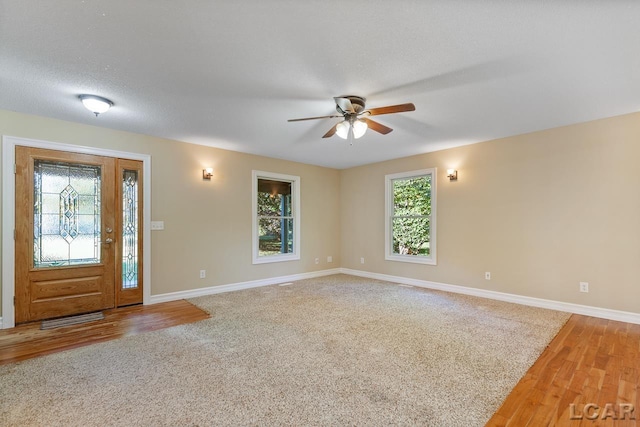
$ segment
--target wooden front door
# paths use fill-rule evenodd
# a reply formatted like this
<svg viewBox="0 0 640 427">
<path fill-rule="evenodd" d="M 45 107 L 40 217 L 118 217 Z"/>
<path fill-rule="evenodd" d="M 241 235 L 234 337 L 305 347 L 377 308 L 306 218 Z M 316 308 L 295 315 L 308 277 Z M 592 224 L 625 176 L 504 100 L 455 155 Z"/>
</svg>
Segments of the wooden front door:
<svg viewBox="0 0 640 427">
<path fill-rule="evenodd" d="M 137 273 L 139 265 L 131 267 L 135 273 L 128 282 L 136 291 L 122 294 L 122 265 L 123 253 L 123 202 L 124 192 L 122 179 L 117 174 L 122 171 L 119 160 L 114 158 L 25 147 L 16 147 L 16 208 L 15 313 L 16 323 L 59 317 L 113 308 L 121 298 L 124 305 L 141 302 L 141 277 Z M 134 262 L 140 259 L 139 245 L 141 208 L 135 199 L 135 236 L 130 239 L 135 243 Z M 142 189 L 136 181 L 135 190 L 138 194 Z"/>
</svg>

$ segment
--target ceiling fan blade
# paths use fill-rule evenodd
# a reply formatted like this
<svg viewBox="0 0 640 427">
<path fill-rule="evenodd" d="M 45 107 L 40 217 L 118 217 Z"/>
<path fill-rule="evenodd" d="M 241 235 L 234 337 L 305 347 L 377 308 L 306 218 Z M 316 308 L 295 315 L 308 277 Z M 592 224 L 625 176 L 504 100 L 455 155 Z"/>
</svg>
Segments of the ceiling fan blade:
<svg viewBox="0 0 640 427">
<path fill-rule="evenodd" d="M 347 113 L 353 113 L 356 111 L 355 110 L 352 103 L 351 102 L 348 98 L 340 97 L 334 97 L 334 100 L 339 108 L 343 111 Z"/>
<path fill-rule="evenodd" d="M 322 138 L 327 138 L 331 137 L 336 133 L 338 124 L 334 125 Z"/>
<path fill-rule="evenodd" d="M 367 123 L 369 129 L 373 129 L 372 130 L 385 135 L 391 132 L 393 129 L 374 121 L 366 118 L 361 118 L 358 120 L 361 120 Z"/>
<path fill-rule="evenodd" d="M 311 120 L 322 119 L 331 118 L 335 118 L 344 117 L 341 115 L 329 115 L 327 116 L 310 117 L 306 118 L 292 119 L 286 120 L 289 122 L 293 122 Z"/>
<path fill-rule="evenodd" d="M 395 113 L 411 111 L 415 111 L 415 105 L 412 103 L 405 103 L 407 104 L 402 104 L 384 107 L 370 109 L 364 112 L 371 116 L 376 115 L 388 114 Z"/>
</svg>

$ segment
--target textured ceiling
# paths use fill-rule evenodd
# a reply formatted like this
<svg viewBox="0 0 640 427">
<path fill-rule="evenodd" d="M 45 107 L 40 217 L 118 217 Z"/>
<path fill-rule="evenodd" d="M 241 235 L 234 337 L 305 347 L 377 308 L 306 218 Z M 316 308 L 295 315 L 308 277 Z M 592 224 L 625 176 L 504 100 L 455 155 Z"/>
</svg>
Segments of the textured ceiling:
<svg viewBox="0 0 640 427">
<path fill-rule="evenodd" d="M 113 0 L 0 0 L 0 108 L 324 166 L 342 168 L 632 112 L 640 110 L 640 1 L 509 1 L 251 0 L 225 1 Z M 371 131 L 351 145 L 338 137 L 320 138 L 338 119 L 288 123 L 286 119 L 335 113 L 332 97 L 347 94 L 366 96 L 368 108 L 413 102 L 417 111 L 376 117 L 379 122 L 395 129 L 386 137 Z M 98 119 L 83 108 L 77 97 L 82 92 L 110 98 L 116 105 Z"/>
</svg>

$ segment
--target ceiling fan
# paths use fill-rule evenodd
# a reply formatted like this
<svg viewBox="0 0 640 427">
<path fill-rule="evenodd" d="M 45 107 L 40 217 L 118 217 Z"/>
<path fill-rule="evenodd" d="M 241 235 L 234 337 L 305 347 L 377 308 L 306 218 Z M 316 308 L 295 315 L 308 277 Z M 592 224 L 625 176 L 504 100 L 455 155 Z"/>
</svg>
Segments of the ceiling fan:
<svg viewBox="0 0 640 427">
<path fill-rule="evenodd" d="M 344 120 L 338 123 L 329 130 L 322 138 L 328 138 L 336 134 L 341 138 L 346 139 L 351 135 L 356 139 L 361 138 L 368 128 L 385 135 L 391 132 L 393 129 L 379 123 L 368 118 L 370 116 L 403 112 L 411 111 L 415 111 L 415 105 L 411 103 L 369 109 L 365 109 L 365 98 L 351 95 L 334 97 L 336 104 L 336 110 L 340 115 L 333 115 L 293 119 L 289 119 L 288 122 L 311 120 L 330 118 L 344 118 Z"/>
</svg>

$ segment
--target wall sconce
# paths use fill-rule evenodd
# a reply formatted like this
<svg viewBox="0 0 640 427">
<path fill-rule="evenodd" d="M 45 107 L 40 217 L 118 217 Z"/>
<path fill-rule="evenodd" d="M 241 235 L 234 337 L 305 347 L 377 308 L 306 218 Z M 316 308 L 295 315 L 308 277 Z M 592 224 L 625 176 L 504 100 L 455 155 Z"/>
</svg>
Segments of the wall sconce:
<svg viewBox="0 0 640 427">
<path fill-rule="evenodd" d="M 447 177 L 448 177 L 450 181 L 456 181 L 457 179 L 457 170 L 453 169 L 447 169 Z"/>
<path fill-rule="evenodd" d="M 213 168 L 209 167 L 210 168 L 203 169 L 203 180 L 211 180 L 213 173 Z"/>
</svg>

